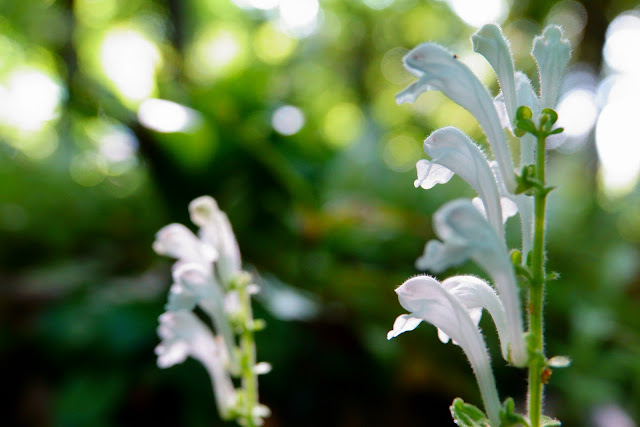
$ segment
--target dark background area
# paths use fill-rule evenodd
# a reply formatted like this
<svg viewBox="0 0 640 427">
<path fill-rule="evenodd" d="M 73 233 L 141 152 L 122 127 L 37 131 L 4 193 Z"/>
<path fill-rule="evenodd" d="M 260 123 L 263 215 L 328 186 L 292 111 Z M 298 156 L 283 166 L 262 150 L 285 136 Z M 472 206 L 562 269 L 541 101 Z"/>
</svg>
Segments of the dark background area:
<svg viewBox="0 0 640 427">
<path fill-rule="evenodd" d="M 170 282 L 170 262 L 151 251 L 155 232 L 170 221 L 188 224 L 187 202 L 205 193 L 215 197 L 232 222 L 247 267 L 268 292 L 255 303 L 256 316 L 267 320 L 268 327 L 257 335 L 259 359 L 271 362 L 273 371 L 260 379 L 261 400 L 273 410 L 266 426 L 452 426 L 448 407 L 457 395 L 478 405 L 481 398 L 461 349 L 440 343 L 431 324 L 388 342 L 385 334 L 402 311 L 393 290 L 416 271 L 413 264 L 432 235 L 431 214 L 447 200 L 473 195 L 459 178 L 428 191 L 413 188 L 416 161 L 423 157 L 422 140 L 435 128 L 455 124 L 484 145 L 484 136 L 473 117 L 438 93 L 426 93 L 414 106 L 397 106 L 393 96 L 413 80 L 401 67 L 401 56 L 421 41 L 438 41 L 458 54 L 497 93 L 495 77 L 482 58 L 472 53 L 469 38 L 484 13 L 491 15 L 491 4 L 502 5 L 503 14 L 495 12 L 511 42 L 517 67 L 537 82 L 534 62 L 529 56 L 531 41 L 549 21 L 563 25 L 575 48 L 560 102 L 582 88 L 593 105 L 579 101 L 578 119 L 566 124 L 572 143 L 550 157 L 550 182 L 560 188 L 550 196 L 548 267 L 562 276 L 547 287 L 547 355 L 570 355 L 572 367 L 555 370 L 546 390 L 546 410 L 568 426 L 627 427 L 640 418 L 640 192 L 636 185 L 639 166 L 622 165 L 624 158 L 640 158 L 632 119 L 613 127 L 621 131 L 610 143 L 606 129 L 614 100 L 607 92 L 621 75 L 640 88 L 640 69 L 603 57 L 608 25 L 623 13 L 632 18 L 624 33 L 640 41 L 640 20 L 635 1 L 493 1 L 474 13 L 464 1 L 367 0 L 235 0 L 154 1 L 150 0 L 33 0 L 0 2 L 0 363 L 3 381 L 3 426 L 220 425 L 206 371 L 194 360 L 162 371 L 155 365 L 156 328 Z M 526 372 L 504 366 L 490 319 L 483 320 L 502 399 L 512 395 L 522 409 L 526 388 Z M 511 247 L 519 246 L 517 219 L 508 223 Z M 623 186 L 607 172 L 628 171 Z M 631 43 L 628 58 L 639 57 L 637 44 Z M 482 273 L 469 263 L 456 271 Z M 618 147 L 613 156 L 604 154 L 607 147 Z M 637 102 L 623 111 L 638 111 Z"/>
</svg>

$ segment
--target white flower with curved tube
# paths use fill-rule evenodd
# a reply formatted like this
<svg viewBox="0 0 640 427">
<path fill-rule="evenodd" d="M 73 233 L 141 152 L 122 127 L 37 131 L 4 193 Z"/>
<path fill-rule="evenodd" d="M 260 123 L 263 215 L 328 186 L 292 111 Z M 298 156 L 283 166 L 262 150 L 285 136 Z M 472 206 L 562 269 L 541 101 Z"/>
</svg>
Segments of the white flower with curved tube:
<svg viewBox="0 0 640 427">
<path fill-rule="evenodd" d="M 538 67 L 540 79 L 540 101 L 542 108 L 553 108 L 557 100 L 562 76 L 565 70 L 571 56 L 571 46 L 569 41 L 563 37 L 563 32 L 559 26 L 549 25 L 544 30 L 542 34 L 534 39 L 532 52 L 531 53 L 536 61 Z"/>
<path fill-rule="evenodd" d="M 227 298 L 220 285 L 214 277 L 204 268 L 200 265 L 195 263 L 187 263 L 176 266 L 173 271 L 174 283 L 170 289 L 169 300 L 166 309 L 170 311 L 191 310 L 197 305 L 212 319 L 216 332 L 222 336 L 225 342 L 226 348 L 234 348 L 235 343 L 225 308 L 225 302 Z M 240 364 L 234 354 L 228 354 L 232 372 L 237 372 Z"/>
<path fill-rule="evenodd" d="M 240 271 L 241 267 L 240 251 L 229 221 L 225 213 L 220 210 L 215 200 L 209 196 L 203 196 L 193 200 L 189 205 L 189 210 L 192 222 L 200 227 L 199 238 L 217 250 L 219 256 L 216 262 L 216 266 L 222 282 L 223 286 L 227 286 Z"/>
<path fill-rule="evenodd" d="M 401 306 L 412 314 L 399 316 L 394 325 L 394 329 L 389 333 L 388 338 L 392 338 L 403 332 L 413 329 L 420 323 L 418 319 L 431 323 L 450 337 L 462 348 L 469 360 L 479 385 L 486 412 L 493 425 L 498 425 L 499 419 L 500 402 L 496 388 L 489 357 L 484 340 L 475 322 L 471 317 L 467 309 L 457 296 L 452 293 L 435 279 L 429 276 L 417 276 L 408 280 L 396 289 Z"/>
<path fill-rule="evenodd" d="M 195 236 L 193 232 L 183 225 L 175 223 L 164 227 L 156 233 L 156 238 L 153 244 L 153 249 L 156 253 L 178 259 L 180 261 L 195 262 L 206 266 L 218 258 L 218 253 L 215 247 L 203 242 Z"/>
<path fill-rule="evenodd" d="M 433 216 L 434 231 L 443 242 L 433 240 L 427 243 L 424 254 L 416 261 L 416 267 L 437 272 L 442 271 L 453 265 L 459 264 L 469 258 L 478 264 L 491 277 L 507 313 L 510 360 L 516 366 L 523 366 L 528 360 L 523 335 L 523 329 L 518 287 L 510 258 L 504 244 L 487 221 L 468 199 L 458 199 L 445 204 Z"/>
<path fill-rule="evenodd" d="M 519 106 L 516 91 L 516 87 L 513 61 L 508 42 L 505 37 L 500 27 L 494 24 L 487 24 L 478 30 L 471 38 L 474 51 L 484 56 L 494 70 L 498 78 L 507 112 L 509 123 L 514 123 L 516 110 Z"/>
<path fill-rule="evenodd" d="M 228 372 L 225 368 L 226 362 L 225 358 L 228 353 L 224 347 L 224 343 L 216 340 L 204 323 L 197 318 L 192 312 L 184 310 L 175 312 L 166 312 L 160 316 L 159 321 L 158 334 L 163 341 L 155 349 L 158 359 L 158 366 L 163 369 L 182 362 L 189 356 L 199 361 L 207 369 L 213 385 L 215 398 L 219 412 L 223 417 L 227 416 L 230 410 L 236 403 L 236 392 Z"/>
<path fill-rule="evenodd" d="M 501 344 L 501 350 L 504 358 L 508 360 L 508 346 L 509 340 L 507 323 L 505 310 L 501 301 L 495 291 L 488 283 L 481 279 L 474 276 L 466 275 L 460 276 L 453 276 L 442 281 L 442 285 L 445 289 L 458 298 L 468 311 L 471 318 L 478 325 L 482 315 L 482 310 L 486 309 L 491 316 L 497 329 Z M 439 330 L 439 337 L 442 342 L 447 343 L 450 337 L 443 331 Z"/>
<path fill-rule="evenodd" d="M 431 157 L 430 163 L 443 166 L 461 177 L 479 194 L 490 222 L 499 236 L 504 237 L 502 209 L 497 185 L 492 171 L 486 158 L 478 146 L 471 141 L 463 132 L 454 127 L 445 127 L 435 131 L 424 141 L 424 152 Z M 429 178 L 433 171 L 432 167 L 427 174 L 420 175 L 420 167 L 418 167 L 418 180 L 414 183 L 416 187 Z M 428 161 L 422 160 L 423 164 Z"/>
<path fill-rule="evenodd" d="M 516 184 L 511 157 L 497 112 L 493 104 L 493 100 L 484 86 L 467 66 L 458 60 L 456 56 L 444 48 L 434 43 L 424 43 L 411 50 L 403 59 L 405 67 L 410 73 L 419 78 L 419 80 L 397 95 L 396 99 L 399 104 L 406 102 L 413 102 L 423 92 L 430 90 L 440 90 L 451 99 L 475 116 L 485 133 L 500 167 L 501 174 L 509 190 L 513 192 L 516 188 Z"/>
</svg>

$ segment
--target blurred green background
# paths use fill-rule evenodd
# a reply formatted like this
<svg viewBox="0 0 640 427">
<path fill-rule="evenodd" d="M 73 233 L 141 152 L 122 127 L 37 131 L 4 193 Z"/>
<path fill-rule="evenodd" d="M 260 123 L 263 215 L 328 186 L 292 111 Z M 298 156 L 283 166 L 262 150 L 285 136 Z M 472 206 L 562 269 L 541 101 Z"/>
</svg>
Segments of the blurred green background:
<svg viewBox="0 0 640 427">
<path fill-rule="evenodd" d="M 230 216 L 246 263 L 266 290 L 256 305 L 256 314 L 269 324 L 258 336 L 259 359 L 272 362 L 273 372 L 261 378 L 261 399 L 274 411 L 267 426 L 452 426 L 447 407 L 456 395 L 479 404 L 479 394 L 463 353 L 452 345 L 442 345 L 430 324 L 387 343 L 385 335 L 401 310 L 393 289 L 416 272 L 413 263 L 432 234 L 431 214 L 447 200 L 473 195 L 459 178 L 428 191 L 413 188 L 416 161 L 423 157 L 422 140 L 437 127 L 455 124 L 483 144 L 485 138 L 473 117 L 438 93 L 424 94 L 415 105 L 396 106 L 393 96 L 413 80 L 401 67 L 401 56 L 420 42 L 433 39 L 451 48 L 497 93 L 496 78 L 482 57 L 472 53 L 469 35 L 485 22 L 500 21 L 511 42 L 517 66 L 538 82 L 529 53 L 532 39 L 548 22 L 562 24 L 575 49 L 558 108 L 569 141 L 550 158 L 550 181 L 559 187 L 550 198 L 548 266 L 562 277 L 549 285 L 546 329 L 549 355 L 570 355 L 574 365 L 554 372 L 547 390 L 546 410 L 569 426 L 629 427 L 640 421 L 640 191 L 636 185 L 640 166 L 640 142 L 636 127 L 640 89 L 640 12 L 636 1 L 370 0 L 6 0 L 0 3 L 0 358 L 4 387 L 2 426 L 220 425 L 205 370 L 193 360 L 164 371 L 155 366 L 156 325 L 170 284 L 170 261 L 151 252 L 154 233 L 168 222 L 188 223 L 187 203 L 195 197 L 210 193 Z M 526 372 L 504 366 L 491 322 L 484 320 L 502 398 L 512 395 L 523 408 Z M 519 245 L 517 220 L 509 222 L 512 247 Z M 480 272 L 471 263 L 456 271 Z"/>
</svg>

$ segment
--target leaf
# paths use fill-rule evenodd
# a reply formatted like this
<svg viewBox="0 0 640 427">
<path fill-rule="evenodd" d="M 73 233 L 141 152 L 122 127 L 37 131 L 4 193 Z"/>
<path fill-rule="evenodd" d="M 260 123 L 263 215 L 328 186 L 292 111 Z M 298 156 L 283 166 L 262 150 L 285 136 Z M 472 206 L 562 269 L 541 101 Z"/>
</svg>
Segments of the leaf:
<svg viewBox="0 0 640 427">
<path fill-rule="evenodd" d="M 489 421 L 483 411 L 482 411 L 475 406 L 464 402 L 461 398 L 456 398 L 450 408 L 451 413 L 455 424 L 461 427 L 490 427 Z"/>
<path fill-rule="evenodd" d="M 504 406 L 500 413 L 500 427 L 507 427 L 524 426 L 528 427 L 529 424 L 523 415 L 515 413 L 515 406 L 514 402 L 512 398 L 507 398 L 504 403 Z"/>
<path fill-rule="evenodd" d="M 541 420 L 542 424 L 541 423 L 542 427 L 557 427 L 561 426 L 561 422 L 556 419 L 546 416 L 543 415 Z"/>
</svg>

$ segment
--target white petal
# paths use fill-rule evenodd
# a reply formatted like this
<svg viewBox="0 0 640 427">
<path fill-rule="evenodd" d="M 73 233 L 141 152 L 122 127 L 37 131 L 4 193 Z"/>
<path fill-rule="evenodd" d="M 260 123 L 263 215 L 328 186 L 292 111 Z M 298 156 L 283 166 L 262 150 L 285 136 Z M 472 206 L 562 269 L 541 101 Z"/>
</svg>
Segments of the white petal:
<svg viewBox="0 0 640 427">
<path fill-rule="evenodd" d="M 516 72 L 516 89 L 518 101 L 518 106 L 526 105 L 533 111 L 533 118 L 534 122 L 537 122 L 540 111 L 540 103 L 538 98 L 536 95 L 530 80 L 523 72 Z M 536 141 L 536 137 L 528 133 L 520 138 L 521 148 L 521 154 L 520 167 L 534 163 L 534 157 Z"/>
<path fill-rule="evenodd" d="M 190 215 L 193 222 L 201 227 L 199 235 L 202 240 L 216 249 L 219 254 L 216 264 L 224 286 L 228 286 L 228 284 L 241 269 L 240 251 L 229 221 L 225 213 L 221 211 L 214 199 L 208 196 L 202 196 L 192 201 L 189 206 Z"/>
<path fill-rule="evenodd" d="M 571 47 L 569 41 L 564 36 L 560 27 L 553 25 L 549 25 L 544 30 L 542 34 L 534 39 L 533 45 L 532 54 L 537 64 L 539 73 L 541 93 L 540 97 L 542 108 L 554 108 L 558 97 L 558 93 L 562 76 L 571 56 Z"/>
<path fill-rule="evenodd" d="M 439 164 L 431 162 L 422 158 L 416 163 L 417 175 L 417 179 L 413 182 L 416 188 L 420 187 L 424 189 L 429 189 L 438 184 L 446 183 L 453 177 L 454 172 Z"/>
<path fill-rule="evenodd" d="M 392 339 L 405 332 L 414 330 L 422 321 L 422 319 L 415 317 L 413 317 L 407 314 L 399 315 L 394 322 L 393 329 L 387 333 L 387 338 L 388 340 Z"/>
<path fill-rule="evenodd" d="M 499 92 L 497 96 L 494 98 L 493 102 L 499 118 L 501 126 L 506 129 L 512 129 L 512 127 L 507 111 L 504 99 L 502 92 Z"/>
<path fill-rule="evenodd" d="M 431 162 L 443 165 L 464 179 L 478 194 L 487 208 L 489 220 L 499 236 L 503 236 L 504 232 L 501 208 L 497 184 L 493 173 L 486 158 L 478 146 L 471 141 L 463 132 L 454 127 L 445 127 L 435 131 L 424 141 L 424 152 L 432 158 Z"/>
<path fill-rule="evenodd" d="M 174 223 L 166 226 L 157 232 L 155 240 L 153 244 L 153 248 L 156 253 L 169 256 L 181 260 L 185 260 L 193 262 L 211 262 L 215 260 L 217 256 L 215 249 L 202 243 L 188 228 L 181 224 Z"/>
<path fill-rule="evenodd" d="M 483 55 L 492 67 L 497 75 L 509 119 L 509 123 L 513 123 L 515 119 L 515 115 L 518 105 L 514 75 L 514 68 L 512 56 L 509 47 L 508 42 L 499 26 L 492 24 L 487 24 L 478 30 L 471 38 L 473 45 L 474 51 Z"/>
<path fill-rule="evenodd" d="M 486 134 L 495 156 L 499 163 L 501 172 L 510 191 L 514 191 L 516 183 L 510 154 L 498 115 L 493 105 L 493 101 L 487 90 L 469 68 L 461 62 L 450 52 L 437 44 L 429 43 L 424 43 L 411 50 L 403 59 L 404 64 L 408 71 L 420 79 L 396 97 L 397 103 L 413 102 L 420 93 L 430 90 L 442 91 L 445 95 L 475 116 Z"/>
<path fill-rule="evenodd" d="M 434 231 L 443 242 L 439 245 L 431 244 L 431 252 L 428 244 L 424 256 L 429 269 L 434 262 L 438 268 L 444 268 L 460 261 L 461 255 L 466 254 L 488 274 L 497 288 L 507 314 L 509 331 L 509 342 L 511 346 L 511 362 L 518 367 L 526 363 L 527 357 L 523 336 L 523 330 L 519 291 L 510 258 L 503 243 L 497 236 L 492 228 L 468 199 L 458 199 L 450 202 L 441 207 L 433 216 Z M 457 255 L 448 261 L 445 256 L 449 253 Z"/>
<path fill-rule="evenodd" d="M 474 323 L 467 310 L 457 298 L 449 292 L 434 278 L 427 276 L 417 276 L 408 280 L 396 290 L 401 306 L 411 312 L 411 316 L 418 317 L 432 324 L 449 336 L 462 348 L 469 360 L 478 381 L 487 414 L 493 422 L 497 421 L 500 405 L 499 400 L 484 340 L 478 328 Z"/>
<path fill-rule="evenodd" d="M 183 287 L 180 283 L 174 283 L 170 288 L 168 299 L 168 302 L 164 308 L 169 311 L 192 310 L 197 304 L 199 300 L 199 297 Z"/>
<path fill-rule="evenodd" d="M 190 311 L 183 310 L 175 312 L 167 312 L 159 317 L 160 324 L 158 331 L 163 341 L 156 349 L 158 356 L 158 364 L 163 367 L 183 361 L 187 354 L 199 361 L 208 371 L 214 387 L 214 393 L 219 410 L 223 415 L 227 413 L 235 401 L 235 390 L 225 366 L 226 362 L 225 357 L 227 353 L 223 342 L 217 342 L 209 328 Z"/>
<path fill-rule="evenodd" d="M 443 287 L 458 298 L 459 301 L 467 308 L 474 323 L 478 325 L 482 314 L 482 310 L 486 309 L 491 316 L 497 329 L 501 344 L 502 353 L 504 358 L 508 360 L 509 337 L 505 309 L 501 301 L 492 287 L 483 280 L 474 276 L 465 275 L 463 276 L 454 276 L 447 279 L 442 282 Z"/>
<path fill-rule="evenodd" d="M 446 244 L 436 240 L 430 240 L 425 246 L 423 254 L 416 260 L 415 265 L 416 269 L 423 271 L 428 270 L 437 273 L 441 272 L 452 266 L 458 265 L 470 258 L 471 250 L 464 242 L 459 245 L 449 242 Z"/>
</svg>

